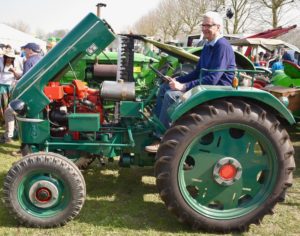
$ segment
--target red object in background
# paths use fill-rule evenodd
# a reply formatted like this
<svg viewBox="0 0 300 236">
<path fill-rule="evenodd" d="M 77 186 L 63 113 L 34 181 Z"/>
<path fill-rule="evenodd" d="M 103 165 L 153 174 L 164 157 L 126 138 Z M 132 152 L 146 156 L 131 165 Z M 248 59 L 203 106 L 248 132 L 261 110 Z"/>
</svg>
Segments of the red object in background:
<svg viewBox="0 0 300 236">
<path fill-rule="evenodd" d="M 261 61 L 259 62 L 260 66 L 261 66 L 265 67 L 267 63 L 266 61 Z"/>
<path fill-rule="evenodd" d="M 257 79 L 257 80 L 254 81 L 253 86 L 254 87 L 260 89 L 261 89 L 267 85 L 267 82 L 262 80 Z"/>
<path fill-rule="evenodd" d="M 282 26 L 272 29 L 261 32 L 250 36 L 245 38 L 275 38 L 280 36 L 284 34 L 297 27 L 297 25 L 293 25 L 288 27 L 283 28 Z"/>
<path fill-rule="evenodd" d="M 293 26 L 285 27 L 285 28 L 281 26 L 276 28 L 264 31 L 250 36 L 244 38 L 276 38 L 282 35 L 287 33 L 291 30 L 297 27 L 297 25 L 291 25 Z M 247 56 L 249 56 L 251 53 L 252 47 L 248 47 L 244 55 Z"/>
</svg>

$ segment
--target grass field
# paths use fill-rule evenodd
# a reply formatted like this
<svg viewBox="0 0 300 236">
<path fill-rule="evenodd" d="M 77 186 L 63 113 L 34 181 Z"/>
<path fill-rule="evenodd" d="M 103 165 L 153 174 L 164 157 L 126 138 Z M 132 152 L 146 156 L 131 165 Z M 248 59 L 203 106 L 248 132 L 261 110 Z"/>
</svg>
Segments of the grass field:
<svg viewBox="0 0 300 236">
<path fill-rule="evenodd" d="M 44 235 L 54 235 L 52 236 L 69 235 L 79 236 L 88 235 L 214 235 L 203 232 L 194 232 L 186 226 L 178 222 L 174 216 L 169 213 L 160 199 L 157 192 L 152 168 L 132 168 L 126 169 L 118 167 L 117 163 L 109 163 L 104 167 L 100 167 L 97 163 L 93 163 L 92 168 L 84 172 L 87 186 L 87 198 L 84 206 L 78 217 L 65 226 L 57 229 L 35 229 L 22 227 L 9 215 L 7 210 L 2 203 L 0 206 L 0 235 Z M 300 235 L 300 132 L 292 132 L 291 135 L 294 145 L 296 153 L 295 157 L 297 168 L 294 174 L 294 182 L 293 187 L 289 189 L 286 201 L 276 206 L 274 215 L 265 217 L 260 225 L 251 225 L 249 231 L 242 234 L 246 236 L 251 235 Z M 18 148 L 18 142 L 6 145 L 0 144 L 0 189 L 2 197 L 2 187 L 4 178 L 12 163 L 19 159 L 11 156 L 10 153 Z"/>
</svg>

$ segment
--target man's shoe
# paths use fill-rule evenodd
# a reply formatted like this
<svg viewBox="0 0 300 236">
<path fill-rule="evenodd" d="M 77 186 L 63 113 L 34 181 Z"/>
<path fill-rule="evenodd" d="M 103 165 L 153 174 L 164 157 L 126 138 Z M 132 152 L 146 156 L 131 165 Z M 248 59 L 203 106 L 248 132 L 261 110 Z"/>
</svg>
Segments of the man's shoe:
<svg viewBox="0 0 300 236">
<path fill-rule="evenodd" d="M 156 153 L 160 145 L 160 143 L 161 142 L 157 141 L 153 143 L 152 144 L 145 147 L 145 151 L 152 153 Z"/>
</svg>

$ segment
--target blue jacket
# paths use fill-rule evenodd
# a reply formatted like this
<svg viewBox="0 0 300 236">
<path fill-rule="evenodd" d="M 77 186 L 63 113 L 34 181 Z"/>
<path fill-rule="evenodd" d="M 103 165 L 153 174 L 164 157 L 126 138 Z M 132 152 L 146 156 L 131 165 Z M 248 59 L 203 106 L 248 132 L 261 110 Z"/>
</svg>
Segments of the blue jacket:
<svg viewBox="0 0 300 236">
<path fill-rule="evenodd" d="M 234 77 L 234 72 L 208 72 L 202 71 L 202 79 L 200 84 L 200 69 L 219 69 L 234 70 L 236 66 L 235 60 L 235 56 L 233 50 L 231 46 L 226 39 L 222 37 L 212 46 L 208 44 L 205 45 L 201 53 L 200 58 L 198 62 L 195 70 L 184 76 L 178 77 L 176 80 L 179 82 L 186 84 L 186 91 L 196 86 L 201 84 L 208 85 L 225 85 L 232 86 L 232 81 Z"/>
<path fill-rule="evenodd" d="M 42 57 L 40 55 L 36 54 L 34 55 L 33 55 L 30 57 L 24 62 L 23 75 L 33 67 L 36 63 L 40 61 Z"/>
</svg>

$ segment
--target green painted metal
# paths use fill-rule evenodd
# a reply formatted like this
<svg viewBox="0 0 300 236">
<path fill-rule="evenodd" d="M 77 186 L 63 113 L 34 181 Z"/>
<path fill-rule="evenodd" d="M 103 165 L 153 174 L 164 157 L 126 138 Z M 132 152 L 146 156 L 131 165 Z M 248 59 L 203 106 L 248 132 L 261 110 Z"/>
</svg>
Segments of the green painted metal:
<svg viewBox="0 0 300 236">
<path fill-rule="evenodd" d="M 62 146 L 67 149 L 71 149 L 82 150 L 88 150 L 87 147 L 103 147 L 107 146 L 114 147 L 133 147 L 135 146 L 135 142 L 133 138 L 132 131 L 130 127 L 129 126 L 126 130 L 122 130 L 120 134 L 125 135 L 125 133 L 128 137 L 129 143 L 115 142 L 111 140 L 107 143 L 103 142 L 100 142 L 94 139 L 89 141 L 87 140 L 60 140 L 46 141 L 45 144 L 46 148 L 51 147 L 51 146 L 57 148 L 62 147 Z M 112 129 L 111 129 L 111 132 L 117 131 Z"/>
<path fill-rule="evenodd" d="M 61 213 L 71 202 L 72 197 L 70 191 L 69 186 L 61 178 L 57 176 L 53 173 L 48 173 L 44 170 L 36 170 L 23 177 L 19 185 L 17 190 L 18 200 L 22 208 L 29 214 L 35 217 L 44 218 L 52 217 L 56 215 Z M 35 203 L 30 201 L 29 196 L 29 191 L 31 186 L 35 183 L 42 180 L 48 181 L 55 185 L 59 192 L 57 203 L 51 207 L 47 208 L 39 208 Z"/>
<path fill-rule="evenodd" d="M 8 101 L 10 93 L 11 87 L 10 85 L 0 84 L 0 122 L 3 121 L 4 121 L 4 112 L 7 107 L 8 103 Z"/>
<path fill-rule="evenodd" d="M 143 110 L 143 102 L 124 101 L 121 101 L 120 104 L 120 117 L 135 118 L 141 118 L 143 117 L 141 113 Z"/>
<path fill-rule="evenodd" d="M 92 71 L 85 70 L 89 67 L 92 68 L 96 63 L 101 64 L 117 64 L 118 56 L 118 52 L 102 52 L 98 55 L 91 55 L 93 56 L 86 55 L 72 66 L 73 69 L 70 70 L 65 73 L 60 81 L 60 82 L 65 83 L 70 83 L 72 80 L 77 79 L 83 80 L 88 83 L 89 87 L 97 87 L 101 81 L 97 82 L 94 81 Z M 133 75 L 136 82 L 136 91 L 137 95 L 144 95 L 145 92 L 154 86 L 154 81 L 157 76 L 148 66 L 151 59 L 154 67 L 158 68 L 159 62 L 156 58 L 149 57 L 144 55 L 140 53 L 134 53 L 134 60 Z M 115 80 L 115 77 L 106 77 L 108 78 L 103 78 L 103 80 Z"/>
<path fill-rule="evenodd" d="M 283 61 L 284 71 L 288 76 L 294 79 L 297 78 L 295 79 L 300 79 L 300 66 L 292 62 L 288 61 Z"/>
<path fill-rule="evenodd" d="M 70 70 L 66 72 L 60 80 L 61 83 L 70 83 L 75 79 L 81 80 L 85 80 L 85 71 L 87 67 L 86 61 L 84 60 L 78 60 L 80 61 L 76 61 Z"/>
<path fill-rule="evenodd" d="M 174 121 L 190 110 L 198 105 L 206 102 L 217 99 L 221 99 L 231 97 L 239 97 L 259 102 L 265 104 L 279 112 L 290 124 L 294 124 L 295 120 L 293 116 L 285 106 L 274 96 L 268 92 L 251 87 L 239 87 L 236 89 L 232 87 L 226 86 L 216 86 L 202 85 L 193 88 L 189 91 L 184 94 L 181 101 L 174 106 L 169 109 L 168 111 L 171 116 L 172 121 Z"/>
<path fill-rule="evenodd" d="M 22 78 L 16 86 L 13 92 L 13 99 L 21 99 L 27 104 L 28 108 L 27 117 L 34 117 L 51 101 L 44 95 L 46 94 L 40 92 L 48 82 L 55 79 L 71 68 L 68 66 L 86 54 L 96 54 L 103 50 L 113 41 L 115 37 L 107 28 L 101 20 L 93 14 L 90 13 L 76 26 L 39 62 Z"/>
<path fill-rule="evenodd" d="M 118 56 L 118 52 L 101 52 L 100 54 L 96 56 L 94 54 L 93 56 L 85 55 L 82 59 L 88 62 L 95 62 L 97 59 L 98 63 L 108 63 L 112 62 L 116 64 L 117 64 Z M 140 53 L 134 53 L 134 62 L 142 63 L 143 62 L 147 62 L 147 63 L 151 60 L 153 60 L 153 62 L 158 62 L 158 60 L 154 58 L 144 55 Z"/>
<path fill-rule="evenodd" d="M 300 85 L 300 77 L 298 78 L 292 78 L 290 77 L 282 71 L 278 70 L 277 72 L 276 70 L 271 79 L 271 83 L 276 86 L 291 87 L 299 87 Z"/>
<path fill-rule="evenodd" d="M 41 144 L 45 142 L 50 136 L 50 124 L 48 120 L 41 120 L 41 122 L 34 122 L 18 120 L 18 128 L 20 141 L 21 139 L 23 143 L 28 143 Z"/>
<path fill-rule="evenodd" d="M 184 59 L 182 60 L 187 61 L 197 63 L 198 59 L 199 59 L 198 56 L 196 56 L 186 51 L 182 48 L 177 47 L 172 45 L 162 43 L 145 37 L 141 37 L 141 40 L 152 44 L 161 50 L 167 53 L 172 56 L 173 56 L 179 59 Z"/>
<path fill-rule="evenodd" d="M 100 127 L 100 118 L 99 114 L 83 113 L 73 113 L 68 115 L 68 120 L 69 130 L 72 131 L 83 131 L 87 132 L 94 131 L 99 131 Z"/>
<path fill-rule="evenodd" d="M 179 165 L 178 174 L 178 179 L 179 187 L 183 197 L 189 206 L 199 213 L 212 219 L 225 220 L 237 218 L 250 213 L 264 203 L 271 193 L 277 181 L 278 169 L 278 160 L 270 142 L 266 136 L 256 129 L 244 124 L 228 123 L 209 128 L 202 133 L 191 142 L 183 155 Z M 224 158 L 232 158 L 241 164 L 241 177 L 234 180 L 232 184 L 228 185 L 220 184 L 215 179 L 219 178 L 218 173 L 213 173 L 216 165 Z M 231 133 L 235 131 L 239 135 L 234 137 Z M 186 167 L 189 162 L 190 167 Z"/>
</svg>

